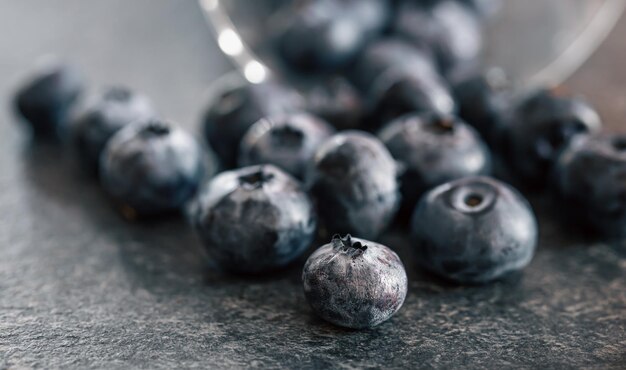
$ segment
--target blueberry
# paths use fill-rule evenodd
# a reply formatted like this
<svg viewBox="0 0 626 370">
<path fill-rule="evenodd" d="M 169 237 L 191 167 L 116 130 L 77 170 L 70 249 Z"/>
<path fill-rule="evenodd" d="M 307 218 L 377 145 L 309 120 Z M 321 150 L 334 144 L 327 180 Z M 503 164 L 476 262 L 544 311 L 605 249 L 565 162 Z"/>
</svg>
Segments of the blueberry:
<svg viewBox="0 0 626 370">
<path fill-rule="evenodd" d="M 279 54 L 292 66 L 305 70 L 336 69 L 344 66 L 351 61 L 371 36 L 379 31 L 385 25 L 389 10 L 385 1 L 379 0 L 351 0 L 345 1 L 323 0 L 297 2 L 288 9 L 290 13 L 276 18 L 283 20 L 273 32 L 276 36 Z"/>
<path fill-rule="evenodd" d="M 446 83 L 437 76 L 426 73 L 422 74 L 413 73 L 407 74 L 401 72 L 391 71 L 381 76 L 377 81 L 369 97 L 373 110 L 370 128 L 375 129 L 388 122 L 405 114 L 415 112 L 435 112 L 445 114 L 450 114 L 456 112 L 456 104 Z"/>
<path fill-rule="evenodd" d="M 97 172 L 99 164 L 99 159 L 108 140 L 118 131 L 127 125 L 136 121 L 142 121 L 157 116 L 152 104 L 147 97 L 123 87 L 114 87 L 107 89 L 94 98 L 93 102 L 78 115 L 72 126 L 72 140 L 77 150 L 78 157 L 89 170 Z"/>
<path fill-rule="evenodd" d="M 220 92 L 216 99 L 212 101 L 205 114 L 203 124 L 205 138 L 219 158 L 223 167 L 230 168 L 236 165 L 240 142 L 245 133 L 255 122 L 267 116 L 298 111 L 304 106 L 304 101 L 301 96 L 292 90 L 275 82 L 268 81 L 261 84 L 242 84 L 231 86 Z"/>
<path fill-rule="evenodd" d="M 477 284 L 486 283 L 504 276 L 509 273 L 523 269 L 531 261 L 536 247 L 538 233 L 536 219 L 528 203 L 515 189 L 497 180 L 486 177 L 468 177 L 439 186 L 424 195 L 414 213 L 412 223 L 412 238 L 417 252 L 418 262 L 422 267 L 444 278 L 460 283 Z"/>
<path fill-rule="evenodd" d="M 307 184 L 317 202 L 318 212 L 325 228 L 330 233 L 351 233 L 369 238 L 375 238 L 386 228 L 395 215 L 399 202 L 399 196 L 396 163 L 382 143 L 375 136 L 359 131 L 345 131 L 332 137 L 318 148 L 307 173 Z"/>
<path fill-rule="evenodd" d="M 406 113 L 418 111 L 432 111 L 446 113 L 454 112 L 456 108 L 454 100 L 445 81 L 439 74 L 433 63 L 432 56 L 423 48 L 419 48 L 404 41 L 393 38 L 387 38 L 378 41 L 367 47 L 360 56 L 350 75 L 352 80 L 364 95 L 369 110 L 368 125 L 370 129 L 379 128 L 383 124 Z"/>
<path fill-rule="evenodd" d="M 321 119 L 307 113 L 294 113 L 268 117 L 260 120 L 251 127 L 244 137 L 240 145 L 239 166 L 247 166 L 257 164 L 274 164 L 297 178 L 303 178 L 306 167 L 311 160 L 318 147 L 332 135 L 334 131 L 332 127 Z"/>
<path fill-rule="evenodd" d="M 365 114 L 365 104 L 361 95 L 357 89 L 345 78 L 337 76 L 321 81 L 323 82 L 314 85 L 307 96 L 308 105 L 307 103 L 308 110 L 330 123 L 339 129 L 353 129 L 358 128 Z"/>
<path fill-rule="evenodd" d="M 395 71 L 394 74 L 408 75 L 415 74 L 419 76 L 426 75 L 437 75 L 437 71 L 431 54 L 429 50 L 425 48 L 420 48 L 401 39 L 395 38 L 383 38 L 368 45 L 361 53 L 355 62 L 355 66 L 348 71 L 349 76 L 355 85 L 363 94 L 367 96 L 371 95 L 375 83 L 382 75 L 392 73 L 389 71 Z"/>
<path fill-rule="evenodd" d="M 552 172 L 553 165 L 561 151 L 577 136 L 597 132 L 601 127 L 601 121 L 595 110 L 583 98 L 573 97 L 561 97 L 556 91 L 548 90 L 541 90 L 531 94 L 520 102 L 515 109 L 513 119 L 507 131 L 510 150 L 508 154 L 515 170 L 529 185 L 538 186 L 544 185 L 548 175 Z"/>
<path fill-rule="evenodd" d="M 35 138 L 58 138 L 68 121 L 71 111 L 75 106 L 84 88 L 84 83 L 81 73 L 73 65 L 47 61 L 46 63 L 38 67 L 32 74 L 31 78 L 22 85 L 17 91 L 14 102 L 17 113 L 31 126 Z"/>
<path fill-rule="evenodd" d="M 193 197 L 205 173 L 203 150 L 192 136 L 168 123 L 152 119 L 131 124 L 115 134 L 107 144 L 101 158 L 100 168 L 101 182 L 107 193 L 119 203 L 124 211 L 128 211 L 127 215 L 152 215 L 179 210 Z"/>
<path fill-rule="evenodd" d="M 403 167 L 404 172 L 401 179 L 403 200 L 406 209 L 412 210 L 422 194 L 431 188 L 449 181 L 468 176 L 489 174 L 491 170 L 491 155 L 477 133 L 469 126 L 455 116 L 435 114 L 410 114 L 393 121 L 380 132 L 379 136 L 392 155 Z"/>
<path fill-rule="evenodd" d="M 210 256 L 224 269 L 239 273 L 261 273 L 281 268 L 293 261 L 305 251 L 314 239 L 316 228 L 316 218 L 312 203 L 299 182 L 273 165 L 263 165 L 242 168 L 237 170 L 224 172 L 216 176 L 200 194 L 194 217 L 194 225 Z"/>
<path fill-rule="evenodd" d="M 321 247 L 310 256 L 303 269 L 303 282 L 306 298 L 317 315 L 335 325 L 357 329 L 372 328 L 387 320 L 401 308 L 407 293 L 407 276 L 403 265 L 397 254 L 384 245 L 361 239 L 352 238 L 349 234 L 343 238 L 337 235 L 333 237 L 332 242 Z"/>
<path fill-rule="evenodd" d="M 425 45 L 433 49 L 441 71 L 446 75 L 454 72 L 454 68 L 467 68 L 468 65 L 477 64 L 483 47 L 483 39 L 481 23 L 475 13 L 466 6 L 454 0 L 438 1 L 431 6 L 425 6 L 419 2 L 407 1 L 400 4 L 395 21 L 395 31 L 418 45 Z"/>
<path fill-rule="evenodd" d="M 459 109 L 459 116 L 475 128 L 492 148 L 500 148 L 504 145 L 505 135 L 509 120 L 508 116 L 511 108 L 512 94 L 511 84 L 502 70 L 498 68 L 492 68 L 483 73 L 471 76 L 458 83 L 453 90 Z"/>
<path fill-rule="evenodd" d="M 626 237 L 626 135 L 621 135 L 603 134 L 578 138 L 562 153 L 555 167 L 555 185 L 567 211 L 563 212 L 580 223 L 608 236 L 615 237 Z"/>
</svg>

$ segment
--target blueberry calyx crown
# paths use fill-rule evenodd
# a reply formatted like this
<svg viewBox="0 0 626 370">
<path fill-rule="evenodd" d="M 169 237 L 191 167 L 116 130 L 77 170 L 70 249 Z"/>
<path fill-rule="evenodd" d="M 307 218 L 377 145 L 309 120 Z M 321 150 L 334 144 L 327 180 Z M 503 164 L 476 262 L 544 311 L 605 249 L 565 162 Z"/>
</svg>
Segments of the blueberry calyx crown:
<svg viewBox="0 0 626 370">
<path fill-rule="evenodd" d="M 449 205 L 456 210 L 465 214 L 479 214 L 489 210 L 497 200 L 497 192 L 493 186 L 493 185 L 483 181 L 475 181 L 451 189 L 449 196 Z"/>
<path fill-rule="evenodd" d="M 353 241 L 350 234 L 346 234 L 346 236 L 342 238 L 339 234 L 335 234 L 332 239 L 332 245 L 334 249 L 339 250 L 344 253 L 354 258 L 355 258 L 361 255 L 367 250 L 367 246 L 358 241 Z"/>
<path fill-rule="evenodd" d="M 141 129 L 141 134 L 144 136 L 164 136 L 169 134 L 171 130 L 169 126 L 161 122 L 157 121 L 150 121 L 146 126 Z"/>
<path fill-rule="evenodd" d="M 465 204 L 469 207 L 476 207 L 480 205 L 483 201 L 483 197 L 479 194 L 470 194 L 466 196 L 464 200 Z"/>
<path fill-rule="evenodd" d="M 304 135 L 302 131 L 296 128 L 290 126 L 276 127 L 271 133 L 273 142 L 278 145 L 289 146 L 300 146 L 304 138 Z"/>
<path fill-rule="evenodd" d="M 453 132 L 455 128 L 455 123 L 453 117 L 439 116 L 434 116 L 428 124 L 427 127 L 431 132 L 438 134 L 448 134 Z"/>
<path fill-rule="evenodd" d="M 267 182 L 271 180 L 274 176 L 273 174 L 263 170 L 264 169 L 259 169 L 259 170 L 246 174 L 240 176 L 239 179 L 240 184 L 244 187 L 251 190 L 260 188 Z"/>
</svg>

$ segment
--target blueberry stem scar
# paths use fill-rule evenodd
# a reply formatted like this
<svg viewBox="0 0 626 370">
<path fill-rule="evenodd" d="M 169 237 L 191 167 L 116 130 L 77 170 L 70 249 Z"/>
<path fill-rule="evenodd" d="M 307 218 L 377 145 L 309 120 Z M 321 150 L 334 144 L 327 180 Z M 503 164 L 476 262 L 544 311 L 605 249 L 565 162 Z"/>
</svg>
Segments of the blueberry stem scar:
<svg viewBox="0 0 626 370">
<path fill-rule="evenodd" d="M 481 195 L 477 194 L 469 194 L 464 200 L 466 204 L 467 205 L 471 207 L 475 207 L 481 204 L 483 200 L 483 198 Z"/>
<path fill-rule="evenodd" d="M 262 170 L 262 169 L 251 173 L 243 175 L 239 177 L 239 180 L 242 185 L 246 185 L 253 189 L 261 188 L 265 182 L 266 183 L 273 178 L 273 175 Z"/>
</svg>

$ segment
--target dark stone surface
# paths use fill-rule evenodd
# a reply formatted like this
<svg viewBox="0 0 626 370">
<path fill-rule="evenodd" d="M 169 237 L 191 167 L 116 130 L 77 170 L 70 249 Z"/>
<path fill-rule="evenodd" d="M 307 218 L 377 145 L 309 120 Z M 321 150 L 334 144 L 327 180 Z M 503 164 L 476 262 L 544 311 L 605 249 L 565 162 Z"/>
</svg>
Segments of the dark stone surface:
<svg viewBox="0 0 626 370">
<path fill-rule="evenodd" d="M 109 0 L 105 1 L 63 0 L 7 0 L 0 2 L 0 270 L 0 367 L 91 368 L 239 368 L 243 367 L 444 368 L 624 368 L 626 361 L 626 244 L 597 242 L 554 221 L 558 209 L 543 199 L 532 199 L 540 217 L 541 233 L 538 254 L 524 274 L 490 286 L 466 288 L 451 286 L 418 273 L 402 236 L 393 233 L 380 241 L 398 250 L 409 271 L 409 293 L 405 305 L 394 318 L 375 329 L 361 332 L 338 329 L 314 317 L 304 298 L 299 276 L 303 260 L 286 272 L 262 278 L 241 278 L 222 275 L 208 267 L 197 241 L 181 220 L 167 220 L 130 224 L 119 218 L 95 183 L 82 175 L 68 154 L 49 146 L 31 147 L 10 113 L 9 96 L 21 74 L 37 55 L 52 51 L 83 65 L 95 86 L 123 82 L 152 96 L 164 115 L 196 129 L 205 87 L 230 67 L 219 55 L 194 1 L 154 0 Z M 611 129 L 617 129 L 626 115 L 626 75 L 617 61 L 626 59 L 623 38 L 626 28 L 624 20 L 606 45 L 569 83 L 572 90 L 586 93 L 596 103 Z"/>
</svg>

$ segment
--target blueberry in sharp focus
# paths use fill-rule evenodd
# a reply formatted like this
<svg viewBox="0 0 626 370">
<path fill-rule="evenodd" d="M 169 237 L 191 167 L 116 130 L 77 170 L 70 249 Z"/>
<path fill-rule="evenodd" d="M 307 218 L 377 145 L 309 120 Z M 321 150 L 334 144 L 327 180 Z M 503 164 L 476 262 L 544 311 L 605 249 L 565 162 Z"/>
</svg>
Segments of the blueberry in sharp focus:
<svg viewBox="0 0 626 370">
<path fill-rule="evenodd" d="M 153 215 L 179 210 L 194 196 L 205 173 L 203 149 L 191 135 L 169 123 L 154 119 L 149 119 L 131 124 L 118 132 L 109 140 L 101 157 L 100 166 L 100 180 L 106 192 L 125 210 L 131 210 L 133 214 L 146 215 Z"/>
<path fill-rule="evenodd" d="M 273 164 L 298 178 L 303 178 L 307 166 L 318 147 L 334 133 L 334 129 L 327 123 L 319 118 L 307 113 L 294 113 L 274 116 L 261 119 L 250 128 L 242 140 L 240 145 L 239 166 L 246 166 L 260 164 Z"/>
<path fill-rule="evenodd" d="M 307 106 L 308 110 L 330 123 L 338 129 L 353 129 L 358 128 L 365 114 L 365 103 L 363 98 L 359 92 L 346 78 L 339 76 L 334 76 L 319 83 L 312 86 L 307 96 Z"/>
<path fill-rule="evenodd" d="M 455 0 L 441 0 L 429 6 L 413 1 L 402 2 L 399 6 L 394 24 L 396 32 L 419 45 L 425 45 L 433 49 L 441 70 L 445 75 L 453 73 L 455 68 L 467 68 L 468 65 L 477 63 L 483 48 L 483 38 L 481 24 L 476 14 L 465 5 Z"/>
<path fill-rule="evenodd" d="M 145 96 L 124 87 L 113 87 L 105 90 L 94 98 L 92 102 L 82 111 L 78 115 L 71 126 L 71 134 L 73 143 L 76 148 L 79 159 L 90 171 L 97 172 L 99 164 L 99 158 L 106 144 L 115 133 L 124 127 L 134 122 L 146 120 L 157 115 L 150 100 Z"/>
<path fill-rule="evenodd" d="M 353 0 L 345 1 L 323 0 L 297 2 L 288 9 L 289 13 L 277 18 L 282 20 L 274 31 L 278 52 L 290 65 L 299 69 L 314 70 L 337 69 L 349 63 L 372 35 L 378 32 L 386 23 L 388 8 L 386 2 L 379 0 Z"/>
<path fill-rule="evenodd" d="M 407 276 L 403 265 L 397 254 L 387 247 L 378 243 L 351 237 L 349 234 L 342 238 L 338 235 L 334 236 L 331 242 L 321 247 L 310 256 L 304 267 L 302 276 L 305 295 L 314 312 L 322 318 L 336 325 L 356 329 L 372 328 L 387 320 L 401 308 L 407 293 Z"/>
<path fill-rule="evenodd" d="M 538 228 L 534 214 L 527 201 L 515 189 L 497 180 L 486 177 L 468 177 L 439 186 L 424 195 L 414 212 L 412 223 L 412 239 L 417 253 L 418 263 L 424 268 L 446 279 L 460 283 L 477 284 L 486 283 L 502 277 L 509 273 L 523 269 L 531 261 L 537 244 Z"/>
<path fill-rule="evenodd" d="M 427 113 L 429 114 L 410 114 L 393 121 L 378 134 L 380 138 L 392 155 L 403 167 L 403 174 L 401 178 L 401 185 L 404 208 L 412 211 L 420 196 L 426 191 L 436 186 L 459 178 L 476 175 L 488 175 L 491 170 L 491 154 L 480 138 L 476 131 L 455 116 Z"/>
<path fill-rule="evenodd" d="M 300 95 L 286 86 L 271 81 L 267 81 L 260 84 L 249 84 L 245 83 L 227 87 L 219 93 L 209 106 L 203 118 L 203 128 L 205 138 L 217 155 L 223 167 L 230 168 L 236 165 L 240 141 L 249 128 L 260 119 L 267 116 L 298 111 L 304 107 L 304 101 Z"/>
<path fill-rule="evenodd" d="M 68 122 L 71 111 L 75 106 L 84 88 L 84 83 L 82 75 L 73 65 L 60 63 L 47 60 L 32 73 L 32 75 L 17 91 L 14 102 L 17 113 L 29 124 L 35 137 L 42 138 L 58 138 L 62 133 L 64 127 Z"/>
<path fill-rule="evenodd" d="M 509 122 L 508 117 L 512 100 L 512 91 L 510 82 L 504 72 L 498 68 L 492 68 L 482 73 L 468 77 L 454 86 L 453 90 L 459 109 L 459 116 L 475 128 L 492 148 L 497 149 L 503 145 L 507 126 Z"/>
<path fill-rule="evenodd" d="M 530 185 L 539 186 L 543 185 L 561 151 L 577 136 L 597 132 L 601 127 L 601 120 L 596 111 L 582 98 L 562 96 L 556 90 L 539 90 L 522 99 L 514 109 L 513 118 L 507 132 L 508 136 L 509 150 L 508 154 L 515 171 Z"/>
<path fill-rule="evenodd" d="M 261 273 L 281 268 L 293 261 L 305 251 L 314 239 L 316 230 L 316 217 L 312 203 L 299 182 L 273 165 L 263 165 L 242 168 L 237 170 L 224 172 L 214 177 L 202 191 L 198 199 L 193 223 L 210 256 L 225 270 L 241 273 Z"/>
<path fill-rule="evenodd" d="M 375 238 L 386 228 L 395 215 L 400 199 L 397 179 L 398 169 L 396 163 L 384 145 L 375 137 L 367 133 L 354 130 L 342 132 L 332 137 L 318 148 L 307 173 L 307 184 L 317 203 L 318 213 L 327 233 L 350 233 L 368 238 Z"/>
<path fill-rule="evenodd" d="M 581 137 L 574 141 L 561 155 L 555 167 L 555 174 L 554 178 L 557 191 L 568 216 L 586 226 L 608 236 L 615 237 L 626 237 L 626 135 L 601 134 L 597 135 Z"/>
</svg>

